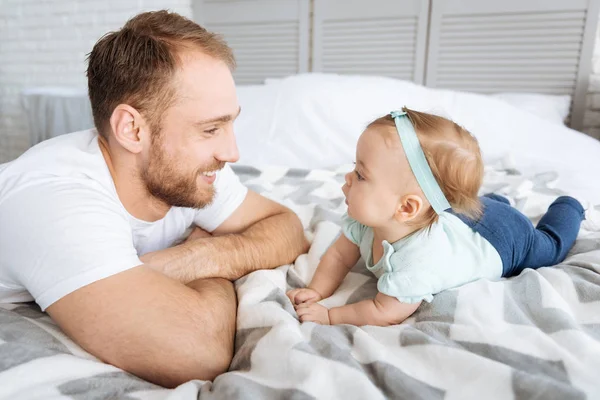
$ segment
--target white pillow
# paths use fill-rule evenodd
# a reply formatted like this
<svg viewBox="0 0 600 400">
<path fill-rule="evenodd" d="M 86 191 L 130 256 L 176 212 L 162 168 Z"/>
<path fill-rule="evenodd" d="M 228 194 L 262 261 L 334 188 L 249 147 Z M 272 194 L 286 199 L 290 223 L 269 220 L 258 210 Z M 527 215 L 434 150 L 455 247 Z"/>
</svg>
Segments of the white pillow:
<svg viewBox="0 0 600 400">
<path fill-rule="evenodd" d="M 549 95 L 530 93 L 516 93 L 504 92 L 491 95 L 493 97 L 504 101 L 519 109 L 532 113 L 550 122 L 564 124 L 570 112 L 571 100 L 571 96 L 565 95 Z"/>
<path fill-rule="evenodd" d="M 240 162 L 249 165 L 254 165 L 263 164 L 268 165 L 277 164 L 262 150 L 266 149 L 270 130 L 275 118 L 275 107 L 279 94 L 279 90 L 276 86 L 256 85 L 237 85 L 237 92 L 238 98 L 241 108 L 241 113 L 234 123 L 234 127 L 237 142 L 240 152 Z"/>
<path fill-rule="evenodd" d="M 561 124 L 565 124 L 566 120 L 569 116 L 572 98 L 568 95 L 550 95 L 534 93 L 501 92 L 489 95 L 490 96 L 504 101 L 521 110 L 529 112 L 548 121 Z M 266 78 L 263 83 L 266 85 L 280 84 L 284 78 Z"/>
<path fill-rule="evenodd" d="M 256 164 L 271 164 L 300 168 L 322 168 L 347 163 L 354 160 L 356 140 L 368 123 L 378 117 L 407 103 L 398 102 L 396 94 L 398 90 L 389 90 L 395 83 L 402 86 L 401 91 L 407 94 L 414 92 L 411 99 L 424 98 L 420 103 L 423 108 L 430 102 L 425 100 L 423 94 L 416 94 L 422 89 L 418 85 L 389 78 L 371 77 L 356 77 L 314 73 L 294 76 L 272 81 L 255 92 L 260 99 L 268 89 L 275 98 L 275 102 L 268 102 L 269 112 L 274 113 L 267 129 L 261 129 L 265 124 L 246 111 L 246 105 L 241 96 L 242 115 L 249 118 L 236 123 L 237 137 L 251 136 L 253 140 L 246 148 L 240 143 L 241 162 Z"/>
<path fill-rule="evenodd" d="M 431 89 L 410 82 L 381 77 L 347 76 L 328 74 L 303 74 L 289 77 L 260 86 L 240 88 L 240 101 L 243 111 L 235 126 L 240 146 L 241 162 L 253 165 L 277 165 L 300 168 L 321 168 L 339 165 L 354 161 L 356 140 L 370 121 L 405 105 L 414 109 L 446 116 L 469 129 L 479 140 L 485 161 L 489 163 L 510 155 L 518 169 L 531 173 L 554 170 L 562 176 L 561 183 L 566 188 L 587 188 L 600 192 L 600 188 L 594 189 L 595 175 L 600 168 L 600 143 L 590 137 L 512 106 L 504 101 L 494 97 L 448 90 Z"/>
</svg>

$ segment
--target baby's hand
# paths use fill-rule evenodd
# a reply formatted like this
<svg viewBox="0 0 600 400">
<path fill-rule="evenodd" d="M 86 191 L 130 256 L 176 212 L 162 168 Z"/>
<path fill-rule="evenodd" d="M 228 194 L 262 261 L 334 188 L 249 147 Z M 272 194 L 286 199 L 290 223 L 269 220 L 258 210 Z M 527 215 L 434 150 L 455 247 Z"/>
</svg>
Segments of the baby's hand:
<svg viewBox="0 0 600 400">
<path fill-rule="evenodd" d="M 294 289 L 286 293 L 288 297 L 294 306 L 304 303 L 312 303 L 320 301 L 322 298 L 320 294 L 314 290 L 309 288 L 303 288 L 299 289 Z"/>
<path fill-rule="evenodd" d="M 330 321 L 328 312 L 329 310 L 325 307 L 317 303 L 302 303 L 297 306 L 296 309 L 297 314 L 301 322 L 313 322 L 318 323 L 324 325 L 330 325 Z"/>
</svg>

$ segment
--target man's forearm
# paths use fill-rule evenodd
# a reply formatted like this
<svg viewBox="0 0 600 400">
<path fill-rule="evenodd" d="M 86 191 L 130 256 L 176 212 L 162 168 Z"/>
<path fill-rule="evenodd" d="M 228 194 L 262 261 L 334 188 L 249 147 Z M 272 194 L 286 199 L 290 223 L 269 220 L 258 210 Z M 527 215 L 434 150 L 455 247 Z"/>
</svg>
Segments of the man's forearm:
<svg viewBox="0 0 600 400">
<path fill-rule="evenodd" d="M 297 216 L 291 212 L 284 212 L 264 219 L 256 223 L 240 234 L 231 234 L 215 237 L 203 238 L 186 242 L 178 246 L 145 255 L 142 260 L 169 276 L 184 283 L 203 278 L 220 277 L 233 280 L 259 269 L 268 269 L 293 262 L 299 255 L 306 251 L 307 245 L 302 226 Z"/>
</svg>

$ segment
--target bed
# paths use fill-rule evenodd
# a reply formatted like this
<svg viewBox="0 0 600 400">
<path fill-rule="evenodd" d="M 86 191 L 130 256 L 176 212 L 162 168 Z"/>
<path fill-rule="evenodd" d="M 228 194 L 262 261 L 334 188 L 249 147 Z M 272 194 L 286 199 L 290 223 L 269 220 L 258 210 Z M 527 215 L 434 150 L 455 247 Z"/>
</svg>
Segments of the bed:
<svg viewBox="0 0 600 400">
<path fill-rule="evenodd" d="M 253 273 L 235 282 L 239 301 L 235 355 L 229 371 L 211 382 L 191 381 L 173 390 L 163 389 L 97 360 L 66 337 L 35 304 L 0 304 L 0 398 L 128 398 L 133 399 L 242 398 L 371 398 L 545 398 L 572 399 L 600 397 L 597 373 L 600 366 L 600 190 L 594 179 L 600 168 L 600 143 L 558 122 L 510 104 L 504 98 L 433 88 L 391 78 L 321 74 L 301 74 L 259 85 L 242 85 L 237 89 L 243 111 L 235 125 L 242 158 L 234 170 L 248 187 L 293 209 L 301 218 L 311 245 L 309 252 L 300 256 L 293 265 Z M 534 222 L 555 197 L 565 192 L 579 197 L 588 209 L 579 238 L 564 263 L 495 282 L 481 280 L 437 295 L 432 303 L 422 306 L 407 322 L 391 327 L 320 326 L 312 323 L 300 324 L 285 291 L 308 283 L 324 251 L 339 233 L 339 224 L 344 208 L 341 186 L 344 173 L 352 168 L 354 144 L 364 124 L 377 115 L 405 104 L 418 109 L 446 115 L 471 130 L 480 140 L 486 164 L 484 191 L 503 193 Z M 376 282 L 359 261 L 335 295 L 323 302 L 331 307 L 375 295 Z"/>
<path fill-rule="evenodd" d="M 225 34 L 239 56 L 238 95 L 243 110 L 235 125 L 241 160 L 233 169 L 248 187 L 293 209 L 300 217 L 312 247 L 292 264 L 248 275 L 235 283 L 239 303 L 234 358 L 229 371 L 211 382 L 191 381 L 169 391 L 97 360 L 66 337 L 35 304 L 0 304 L 0 399 L 124 398 L 129 399 L 306 399 L 313 398 L 506 399 L 569 399 L 600 398 L 600 243 L 600 142 L 568 127 L 581 124 L 587 74 L 584 61 L 589 58 L 599 1 L 540 1 L 526 0 L 501 2 L 374 0 L 366 12 L 362 1 L 291 0 L 229 1 L 194 1 L 198 21 Z M 308 284 L 322 254 L 339 233 L 340 218 L 345 210 L 341 188 L 344 173 L 351 169 L 356 141 L 367 122 L 403 105 L 449 117 L 473 132 L 480 142 L 486 166 L 483 190 L 503 194 L 534 222 L 556 196 L 567 193 L 580 199 L 588 211 L 577 241 L 564 263 L 495 282 L 482 280 L 441 293 L 402 324 L 390 327 L 322 326 L 310 323 L 300 324 L 285 291 Z M 85 93 L 68 93 L 68 100 L 47 101 L 49 97 L 27 101 L 31 124 L 40 124 L 36 113 L 60 115 L 51 125 L 35 126 L 36 141 L 66 132 L 63 126 L 91 128 L 90 113 L 69 111 L 86 109 Z M 482 48 L 501 47 L 508 65 L 498 69 L 493 54 L 471 71 L 472 81 L 453 80 L 452 68 L 462 68 L 474 49 L 461 47 L 474 33 L 441 29 L 463 24 L 465 19 L 487 29 Z M 323 301 L 328 307 L 358 301 L 376 294 L 376 280 L 358 263 L 332 298 Z M 398 44 L 395 52 L 370 64 L 357 62 L 356 53 L 374 48 L 373 43 Z M 570 35 L 551 52 L 541 44 L 562 34 L 565 28 Z M 523 54 L 533 50 L 532 58 L 547 61 L 526 61 L 528 73 L 515 73 Z M 492 36 L 509 23 L 521 28 L 499 41 Z M 517 90 L 524 75 L 532 84 L 525 92 Z M 270 46 L 259 46 L 265 36 L 279 36 Z M 393 37 L 387 36 L 387 26 L 403 24 Z M 568 83 L 554 87 L 547 75 Z M 559 57 L 557 69 L 543 57 Z M 30 97 L 49 95 L 32 89 Z M 500 75 L 505 86 L 491 84 Z M 363 41 L 347 42 L 360 33 Z M 67 96 L 58 90 L 53 96 Z"/>
</svg>

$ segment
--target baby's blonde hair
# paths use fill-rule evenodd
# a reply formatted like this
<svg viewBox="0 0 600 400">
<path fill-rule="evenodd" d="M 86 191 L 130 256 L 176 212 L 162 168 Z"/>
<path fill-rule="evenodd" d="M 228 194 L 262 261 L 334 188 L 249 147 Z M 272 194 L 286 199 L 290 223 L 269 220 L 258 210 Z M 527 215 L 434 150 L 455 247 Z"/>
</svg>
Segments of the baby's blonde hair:
<svg viewBox="0 0 600 400">
<path fill-rule="evenodd" d="M 481 216 L 482 206 L 478 196 L 479 190 L 482 184 L 484 170 L 481 152 L 477 141 L 471 133 L 454 122 L 442 117 L 405 108 L 401 109 L 406 113 L 416 132 L 427 161 L 436 180 L 451 206 L 453 211 L 475 219 Z M 384 127 L 393 129 L 394 134 L 398 136 L 394 119 L 388 114 L 370 123 L 367 129 Z M 437 221 L 437 215 L 431 207 L 424 217 L 423 226 L 428 226 Z"/>
</svg>

